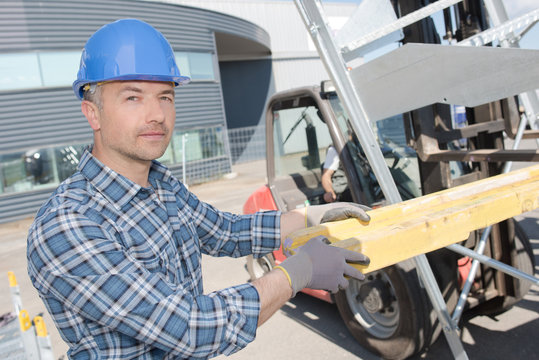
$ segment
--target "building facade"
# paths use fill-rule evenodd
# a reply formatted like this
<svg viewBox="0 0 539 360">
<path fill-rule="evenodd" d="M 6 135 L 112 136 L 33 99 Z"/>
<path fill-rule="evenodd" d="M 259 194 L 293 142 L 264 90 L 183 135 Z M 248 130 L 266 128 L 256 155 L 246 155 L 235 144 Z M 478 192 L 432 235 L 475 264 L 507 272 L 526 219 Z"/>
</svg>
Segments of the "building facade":
<svg viewBox="0 0 539 360">
<path fill-rule="evenodd" d="M 160 161 L 166 164 L 178 178 L 184 179 L 190 184 L 206 181 L 231 171 L 231 159 L 225 112 L 225 98 L 234 98 L 233 94 L 224 94 L 219 57 L 237 59 L 268 57 L 270 53 L 270 36 L 261 27 L 239 18 L 205 9 L 161 2 L 118 0 L 96 0 L 89 2 L 62 0 L 39 1 L 21 0 L 0 3 L 0 223 L 33 215 L 58 184 L 75 171 L 81 151 L 92 142 L 93 133 L 80 111 L 80 103 L 71 91 L 71 84 L 76 77 L 82 48 L 90 35 L 103 25 L 120 18 L 138 18 L 151 24 L 164 34 L 174 50 L 181 73 L 192 78 L 192 82 L 186 86 L 177 88 L 176 97 L 177 120 L 171 145 Z M 231 83 L 249 83 L 256 74 L 259 96 L 265 100 L 271 88 L 271 66 L 262 61 L 244 72 L 225 71 L 225 75 Z"/>
</svg>

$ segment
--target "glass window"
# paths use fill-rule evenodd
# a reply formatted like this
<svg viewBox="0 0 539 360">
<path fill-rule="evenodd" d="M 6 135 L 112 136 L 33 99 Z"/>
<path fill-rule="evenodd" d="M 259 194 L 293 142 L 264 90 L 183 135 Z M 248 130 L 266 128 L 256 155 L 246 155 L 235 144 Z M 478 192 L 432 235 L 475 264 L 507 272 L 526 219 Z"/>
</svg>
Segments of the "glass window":
<svg viewBox="0 0 539 360">
<path fill-rule="evenodd" d="M 208 128 L 206 129 L 201 129 L 199 132 L 200 141 L 202 150 L 202 158 L 211 158 L 224 155 L 222 133 L 219 128 Z"/>
<path fill-rule="evenodd" d="M 200 145 L 200 141 L 198 135 L 198 131 L 194 131 L 178 132 L 173 135 L 174 150 L 175 163 L 183 163 L 183 152 L 185 148 L 185 161 L 189 161 L 198 160 L 202 159 L 202 153 Z"/>
<path fill-rule="evenodd" d="M 171 141 L 164 154 L 158 159 L 157 160 L 161 163 L 167 165 L 173 164 L 174 162 L 174 158 L 172 141 Z"/>
<path fill-rule="evenodd" d="M 188 53 L 189 59 L 189 63 L 191 76 L 193 80 L 215 80 L 214 73 L 213 54 L 209 53 Z"/>
<path fill-rule="evenodd" d="M 371 126 L 392 176 L 403 199 L 407 200 L 421 195 L 421 186 L 418 161 L 416 152 L 406 144 L 403 115 L 401 114 L 374 122 Z M 361 183 L 366 197 L 370 205 L 379 203 L 384 200 L 384 196 L 362 148 L 356 136 L 348 116 L 337 95 L 331 95 L 329 99 L 342 133 L 349 134 L 347 145 L 355 166 L 358 177 Z"/>
<path fill-rule="evenodd" d="M 59 182 L 63 181 L 77 171 L 77 167 L 81 156 L 87 146 L 88 145 L 82 144 L 77 145 L 70 145 L 66 146 L 58 147 L 54 149 L 55 153 L 55 157 L 56 165 L 58 173 L 58 178 Z"/>
<path fill-rule="evenodd" d="M 0 155 L 0 193 L 14 193 L 34 190 L 45 187 L 51 187 L 57 185 L 75 172 L 81 155 L 85 145 L 78 145 L 76 146 L 67 146 L 52 148 L 33 149 L 23 152 Z"/>
<path fill-rule="evenodd" d="M 182 132 L 178 131 L 174 133 L 171 143 L 165 154 L 159 161 L 166 163 L 172 163 L 181 164 L 183 161 L 183 152 L 185 148 L 185 162 L 194 161 L 222 156 L 225 156 L 224 146 L 223 127 L 214 127 L 212 128 L 190 130 Z"/>
<path fill-rule="evenodd" d="M 79 51 L 75 51 L 71 52 L 45 52 L 39 53 L 39 57 L 43 79 L 43 86 L 63 86 L 72 83 L 76 78 L 80 62 L 81 52 Z"/>
<path fill-rule="evenodd" d="M 5 90 L 27 89 L 32 88 L 66 86 L 70 86 L 76 77 L 80 61 L 81 51 L 77 51 L 39 52 L 0 54 L 0 91 Z M 213 53 L 179 52 L 175 52 L 176 61 L 182 75 L 190 77 L 194 80 L 215 80 L 214 57 Z"/>
<path fill-rule="evenodd" d="M 184 52 L 175 52 L 175 56 L 176 62 L 182 76 L 186 76 L 191 77 L 191 73 L 190 69 L 189 64 L 188 54 Z"/>
<path fill-rule="evenodd" d="M 33 88 L 40 87 L 42 84 L 40 76 L 39 65 L 36 53 L 20 53 L 18 54 L 0 54 L 0 90 L 11 90 L 27 88 Z"/>
<path fill-rule="evenodd" d="M 23 153 L 17 153 L 0 156 L 1 168 L 2 192 L 7 193 L 21 192 L 28 191 L 48 185 L 57 183 L 57 176 L 54 167 L 53 155 L 51 149 L 33 149 Z"/>
<path fill-rule="evenodd" d="M 15 193 L 34 190 L 44 187 L 54 187 L 77 171 L 80 158 L 87 144 L 65 145 L 52 148 L 43 148 L 31 149 L 27 151 L 0 155 L 0 194 Z M 212 128 L 196 129 L 184 131 L 175 131 L 170 144 L 163 155 L 158 160 L 166 165 L 179 164 L 183 162 L 183 152 L 185 148 L 185 162 L 194 161 L 224 156 L 224 127 L 213 127 Z"/>
<path fill-rule="evenodd" d="M 274 139 L 275 167 L 276 175 L 287 175 L 300 172 L 301 170 L 321 169 L 321 159 L 325 159 L 325 155 L 328 148 L 332 142 L 326 124 L 321 121 L 317 114 L 317 108 L 312 106 L 280 110 L 274 112 Z"/>
</svg>

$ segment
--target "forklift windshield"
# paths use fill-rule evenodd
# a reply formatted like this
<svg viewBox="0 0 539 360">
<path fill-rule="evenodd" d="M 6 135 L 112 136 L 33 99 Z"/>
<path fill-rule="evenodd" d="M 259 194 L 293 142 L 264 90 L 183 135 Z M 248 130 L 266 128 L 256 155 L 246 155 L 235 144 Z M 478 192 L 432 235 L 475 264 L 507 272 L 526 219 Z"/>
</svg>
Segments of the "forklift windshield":
<svg viewBox="0 0 539 360">
<path fill-rule="evenodd" d="M 371 123 L 371 126 L 392 175 L 402 197 L 405 200 L 421 196 L 421 185 L 416 152 L 406 144 L 403 116 L 399 115 Z M 359 178 L 368 201 L 374 206 L 384 201 L 384 196 L 359 142 L 348 116 L 336 93 L 327 93 L 327 97 L 334 113 L 341 133 L 347 138 L 346 146 L 353 160 L 355 170 Z"/>
</svg>

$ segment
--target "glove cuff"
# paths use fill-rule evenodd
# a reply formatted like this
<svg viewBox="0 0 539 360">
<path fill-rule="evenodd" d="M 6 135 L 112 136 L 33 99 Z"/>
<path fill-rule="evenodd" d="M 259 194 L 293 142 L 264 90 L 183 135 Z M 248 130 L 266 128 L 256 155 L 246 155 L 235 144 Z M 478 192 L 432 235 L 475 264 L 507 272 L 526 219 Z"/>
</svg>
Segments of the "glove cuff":
<svg viewBox="0 0 539 360">
<path fill-rule="evenodd" d="M 313 269 L 312 263 L 308 255 L 299 252 L 283 261 L 277 268 L 278 268 L 284 272 L 288 279 L 293 291 L 292 297 L 293 297 L 310 283 L 312 278 Z"/>
<path fill-rule="evenodd" d="M 284 268 L 282 266 L 278 265 L 279 266 L 275 266 L 274 269 L 278 269 L 282 271 L 285 275 L 286 276 L 290 286 L 293 287 L 292 285 L 292 281 L 289 274 L 288 275 L 288 271 Z"/>
</svg>

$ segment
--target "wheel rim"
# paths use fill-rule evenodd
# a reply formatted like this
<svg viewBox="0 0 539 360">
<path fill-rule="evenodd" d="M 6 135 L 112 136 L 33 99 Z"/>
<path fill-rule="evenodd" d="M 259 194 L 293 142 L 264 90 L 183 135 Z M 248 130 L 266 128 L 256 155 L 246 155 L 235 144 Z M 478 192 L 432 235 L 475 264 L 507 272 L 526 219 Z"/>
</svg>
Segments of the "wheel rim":
<svg viewBox="0 0 539 360">
<path fill-rule="evenodd" d="M 387 274 L 383 271 L 377 271 L 367 275 L 366 280 L 362 282 L 354 279 L 350 279 L 350 285 L 345 291 L 346 298 L 351 311 L 358 322 L 368 333 L 375 337 L 383 339 L 391 337 L 397 329 L 400 315 L 398 301 L 395 290 Z M 369 289 L 375 291 L 368 291 Z"/>
<path fill-rule="evenodd" d="M 270 261 L 267 257 L 268 256 L 264 256 L 258 259 L 254 259 L 253 264 L 253 272 L 256 278 L 260 278 L 261 277 L 272 269 L 272 265 Z"/>
</svg>

